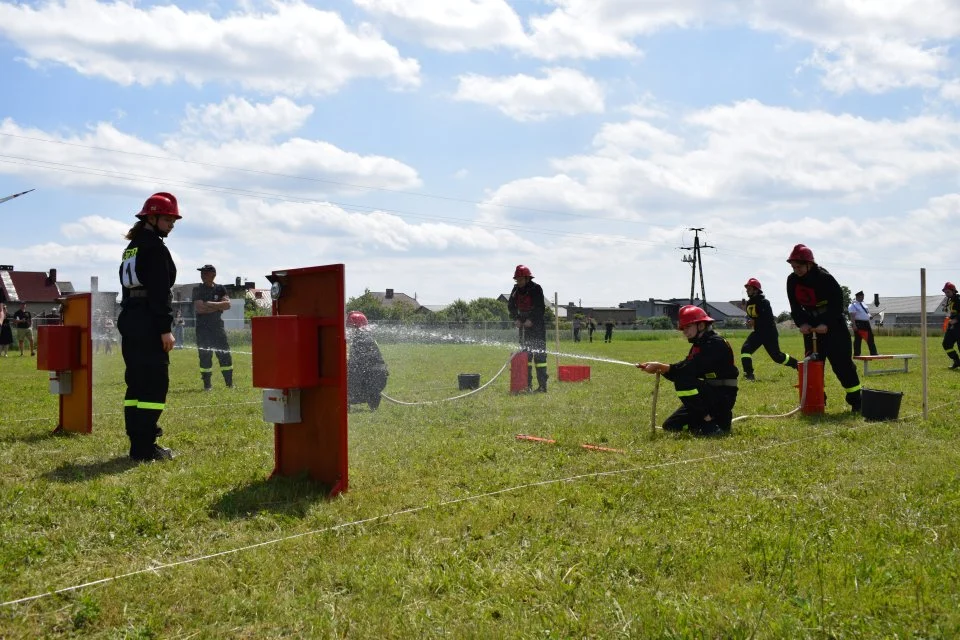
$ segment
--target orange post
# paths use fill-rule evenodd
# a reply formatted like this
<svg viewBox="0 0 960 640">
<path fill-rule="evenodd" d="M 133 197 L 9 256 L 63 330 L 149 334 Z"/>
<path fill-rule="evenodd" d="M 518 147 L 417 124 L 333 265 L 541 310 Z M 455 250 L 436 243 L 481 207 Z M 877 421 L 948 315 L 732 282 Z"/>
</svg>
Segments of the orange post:
<svg viewBox="0 0 960 640">
<path fill-rule="evenodd" d="M 264 388 L 264 412 L 274 423 L 275 465 L 271 476 L 294 476 L 305 473 L 328 488 L 331 497 L 348 489 L 347 390 L 346 357 L 344 264 L 273 271 L 268 278 L 273 285 L 273 316 L 252 319 L 252 344 L 253 386 Z M 282 410 L 268 412 L 268 403 L 281 403 Z"/>
<path fill-rule="evenodd" d="M 60 299 L 63 325 L 45 325 L 38 327 L 37 369 L 50 371 L 50 391 L 59 395 L 59 420 L 55 432 L 92 433 L 92 377 L 91 293 L 78 293 Z"/>
</svg>

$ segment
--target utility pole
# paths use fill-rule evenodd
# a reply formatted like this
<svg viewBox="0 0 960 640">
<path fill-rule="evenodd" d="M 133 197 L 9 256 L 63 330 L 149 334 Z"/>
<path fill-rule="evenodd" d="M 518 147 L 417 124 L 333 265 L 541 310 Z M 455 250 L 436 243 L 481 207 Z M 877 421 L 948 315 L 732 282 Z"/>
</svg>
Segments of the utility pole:
<svg viewBox="0 0 960 640">
<path fill-rule="evenodd" d="M 686 263 L 690 263 L 692 267 L 690 299 L 690 304 L 693 304 L 695 297 L 695 288 L 697 271 L 699 265 L 700 286 L 702 301 L 702 307 L 706 312 L 707 308 L 702 263 L 701 248 L 716 248 L 710 245 L 700 243 L 698 234 L 705 229 L 702 228 L 688 228 L 696 233 L 693 247 L 679 247 L 683 250 L 692 251 L 692 253 L 682 257 L 682 261 Z"/>
</svg>

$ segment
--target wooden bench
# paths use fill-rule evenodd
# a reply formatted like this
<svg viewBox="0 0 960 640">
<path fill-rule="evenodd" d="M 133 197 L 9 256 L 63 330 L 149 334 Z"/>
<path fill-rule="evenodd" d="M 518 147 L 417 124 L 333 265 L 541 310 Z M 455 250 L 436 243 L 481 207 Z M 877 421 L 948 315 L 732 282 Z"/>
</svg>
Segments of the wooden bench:
<svg viewBox="0 0 960 640">
<path fill-rule="evenodd" d="M 884 354 L 882 355 L 869 355 L 853 356 L 853 360 L 859 360 L 863 362 L 863 375 L 865 376 L 889 373 L 908 373 L 909 360 L 918 356 L 915 354 Z M 894 359 L 902 359 L 902 368 L 889 368 L 874 370 L 870 370 L 870 363 L 880 360 L 891 360 Z"/>
</svg>

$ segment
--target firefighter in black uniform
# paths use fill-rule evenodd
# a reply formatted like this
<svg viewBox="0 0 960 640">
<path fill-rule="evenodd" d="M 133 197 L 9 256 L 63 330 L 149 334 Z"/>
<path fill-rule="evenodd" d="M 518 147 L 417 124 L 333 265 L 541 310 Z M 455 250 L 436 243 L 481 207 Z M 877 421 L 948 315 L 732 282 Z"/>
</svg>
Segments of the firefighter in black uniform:
<svg viewBox="0 0 960 640">
<path fill-rule="evenodd" d="M 169 384 L 169 352 L 175 344 L 172 328 L 173 319 L 171 290 L 176 278 L 176 267 L 163 240 L 172 230 L 176 221 L 180 219 L 177 200 L 171 193 L 160 192 L 149 197 L 137 216 L 139 220 L 126 234 L 129 243 L 123 254 L 119 275 L 122 287 L 121 310 L 118 320 L 125 371 L 124 421 L 130 442 L 130 459 L 141 461 L 173 459 L 174 455 L 170 449 L 158 446 L 155 441 L 162 433 L 157 423 L 164 408 Z"/>
<path fill-rule="evenodd" d="M 952 360 L 951 369 L 960 369 L 960 333 L 960 297 L 956 286 L 951 282 L 946 282 L 942 291 L 948 298 L 945 304 L 948 315 L 947 323 L 942 342 L 943 347 L 946 353 Z"/>
<path fill-rule="evenodd" d="M 368 329 L 368 320 L 362 312 L 353 311 L 348 314 L 347 325 L 352 331 L 347 367 L 348 381 L 348 404 L 367 404 L 371 410 L 376 410 L 380 405 L 382 391 L 386 386 L 389 373 L 379 347 Z"/>
<path fill-rule="evenodd" d="M 685 425 L 691 434 L 701 436 L 726 435 L 730 433 L 734 407 L 738 393 L 737 380 L 740 372 L 735 365 L 734 353 L 728 342 L 713 331 L 713 320 L 702 308 L 688 304 L 679 310 L 678 326 L 692 346 L 685 359 L 673 364 L 654 362 L 637 363 L 637 367 L 651 374 L 660 373 L 674 384 L 676 392 L 682 404 L 662 425 L 665 431 L 681 431 Z"/>
<path fill-rule="evenodd" d="M 828 360 L 846 394 L 846 401 L 855 413 L 861 410 L 861 385 L 857 371 L 852 359 L 852 347 L 850 334 L 847 327 L 841 287 L 833 276 L 815 262 L 812 250 L 802 244 L 796 244 L 787 260 L 794 272 L 787 277 L 787 293 L 790 305 L 792 319 L 803 335 L 806 356 L 813 353 L 813 335 L 817 335 L 817 358 Z"/>
<path fill-rule="evenodd" d="M 533 391 L 532 385 L 533 371 L 535 367 L 538 386 L 536 391 L 546 393 L 548 376 L 547 366 L 545 314 L 545 300 L 541 286 L 533 281 L 534 276 L 529 268 L 523 265 L 517 265 L 514 275 L 515 284 L 508 300 L 509 313 L 519 331 L 521 349 L 527 353 L 528 365 L 528 391 Z"/>
<path fill-rule="evenodd" d="M 208 263 L 199 269 L 202 283 L 193 289 L 192 296 L 196 318 L 196 336 L 198 348 L 199 364 L 204 391 L 210 391 L 212 387 L 212 360 L 215 352 L 227 389 L 233 387 L 232 358 L 222 318 L 222 312 L 232 307 L 225 286 L 214 283 L 216 268 Z"/>
<path fill-rule="evenodd" d="M 745 285 L 748 301 L 745 309 L 752 329 L 741 349 L 741 361 L 745 379 L 750 380 L 755 380 L 752 354 L 762 346 L 774 362 L 795 369 L 799 367 L 796 359 L 781 351 L 776 321 L 770 304 L 763 294 L 760 281 L 755 278 L 750 278 Z"/>
</svg>

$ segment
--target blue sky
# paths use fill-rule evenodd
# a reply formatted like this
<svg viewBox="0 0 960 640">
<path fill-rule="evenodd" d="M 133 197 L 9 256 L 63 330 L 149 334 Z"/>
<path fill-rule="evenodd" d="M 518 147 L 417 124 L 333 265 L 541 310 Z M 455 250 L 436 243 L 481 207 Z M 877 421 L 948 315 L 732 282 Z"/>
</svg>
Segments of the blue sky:
<svg viewBox="0 0 960 640">
<path fill-rule="evenodd" d="M 346 263 L 348 296 L 392 288 L 432 305 L 508 292 L 515 264 L 529 265 L 549 296 L 601 307 L 639 298 L 688 295 L 692 274 L 679 247 L 692 246 L 692 227 L 701 227 L 707 299 L 739 300 L 746 279 L 757 276 L 776 309 L 785 308 L 786 257 L 794 244 L 804 242 L 843 285 L 884 296 L 918 295 L 920 267 L 927 268 L 929 294 L 960 275 L 951 237 L 960 217 L 960 5 L 957 0 L 825 0 L 809 3 L 744 0 L 345 0 L 325 3 L 271 2 L 166 4 L 71 1 L 0 3 L 0 197 L 35 187 L 34 192 L 1 205 L 0 261 L 22 270 L 56 269 L 82 291 L 97 274 L 101 289 L 114 289 L 124 234 L 145 197 L 158 190 L 177 194 L 184 217 L 168 241 L 185 282 L 197 280 L 195 267 L 215 262 L 222 282 L 240 276 L 266 286 L 264 275 L 281 268 Z"/>
</svg>

